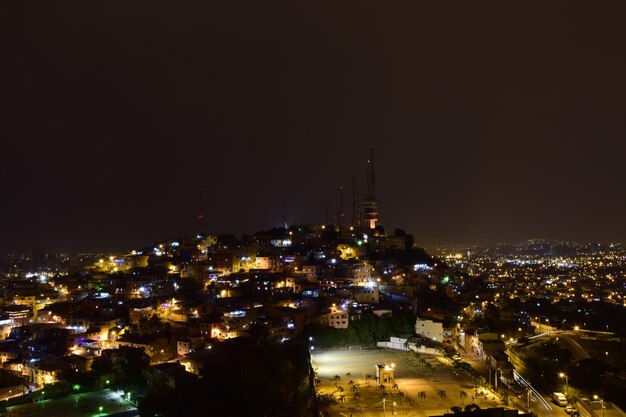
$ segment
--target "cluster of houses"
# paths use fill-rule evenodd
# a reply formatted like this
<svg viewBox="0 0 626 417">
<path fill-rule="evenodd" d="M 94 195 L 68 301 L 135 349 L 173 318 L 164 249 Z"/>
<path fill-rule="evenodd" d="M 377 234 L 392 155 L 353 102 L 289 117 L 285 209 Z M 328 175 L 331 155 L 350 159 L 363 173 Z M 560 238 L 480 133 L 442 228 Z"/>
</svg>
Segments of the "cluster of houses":
<svg viewBox="0 0 626 417">
<path fill-rule="evenodd" d="M 123 255 L 101 256 L 91 264 L 74 270 L 40 271 L 18 271 L 6 280 L 0 310 L 0 370 L 22 378 L 24 390 L 35 390 L 64 379 L 68 373 L 88 371 L 95 358 L 104 355 L 115 361 L 123 361 L 128 349 L 140 349 L 148 355 L 151 364 L 149 381 L 171 384 L 188 374 L 199 375 L 215 344 L 238 338 L 262 338 L 271 343 L 283 343 L 302 335 L 306 326 L 315 325 L 347 330 L 352 322 L 368 314 L 385 315 L 399 310 L 415 312 L 417 307 L 414 295 L 416 288 L 439 278 L 430 258 L 424 252 L 413 247 L 412 237 L 399 230 L 388 235 L 382 227 L 368 228 L 315 225 L 274 229 L 239 238 L 229 235 L 217 237 L 202 235 L 159 242 Z M 458 348 L 463 335 L 458 325 L 445 327 L 442 322 L 424 318 L 415 323 L 415 339 L 398 337 L 379 343 L 382 348 L 405 348 L 407 342 L 422 346 L 436 345 L 437 349 Z M 502 345 L 498 338 L 478 334 L 468 347 L 495 367 L 505 369 Z"/>
</svg>

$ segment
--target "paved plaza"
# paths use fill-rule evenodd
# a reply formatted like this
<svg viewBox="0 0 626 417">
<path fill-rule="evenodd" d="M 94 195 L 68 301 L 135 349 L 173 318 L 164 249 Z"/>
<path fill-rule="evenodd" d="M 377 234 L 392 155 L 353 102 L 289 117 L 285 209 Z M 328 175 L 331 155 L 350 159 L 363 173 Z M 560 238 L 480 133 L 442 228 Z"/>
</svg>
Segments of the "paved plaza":
<svg viewBox="0 0 626 417">
<path fill-rule="evenodd" d="M 318 388 L 320 394 L 334 397 L 338 402 L 325 408 L 331 416 L 384 416 L 388 415 L 413 416 L 425 416 L 440 415 L 450 411 L 453 406 L 463 407 L 471 403 L 477 403 L 481 408 L 501 406 L 500 400 L 477 385 L 469 375 L 446 364 L 445 359 L 432 355 L 421 355 L 421 359 L 412 352 L 379 349 L 381 350 L 338 350 L 316 351 L 313 355 L 313 365 L 320 381 Z M 395 383 L 386 384 L 384 389 L 373 379 L 376 374 L 376 365 L 395 365 Z M 485 392 L 476 399 L 472 399 L 477 392 Z"/>
</svg>

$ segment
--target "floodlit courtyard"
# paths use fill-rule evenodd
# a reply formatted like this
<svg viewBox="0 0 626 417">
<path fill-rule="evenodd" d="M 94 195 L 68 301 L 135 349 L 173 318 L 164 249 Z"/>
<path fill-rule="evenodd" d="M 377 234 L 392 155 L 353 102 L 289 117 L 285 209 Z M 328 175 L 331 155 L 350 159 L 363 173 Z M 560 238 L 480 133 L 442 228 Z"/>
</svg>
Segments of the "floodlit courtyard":
<svg viewBox="0 0 626 417">
<path fill-rule="evenodd" d="M 474 402 L 483 408 L 501 405 L 499 399 L 477 385 L 469 375 L 448 365 L 445 359 L 432 355 L 417 355 L 412 352 L 378 349 L 374 350 L 337 350 L 315 351 L 312 356 L 313 366 L 319 379 L 318 390 L 322 399 L 321 408 L 331 416 L 384 416 L 388 415 L 417 416 L 441 415 L 455 406 L 463 407 Z M 386 365 L 393 370 L 394 379 L 383 384 L 376 381 L 376 365 Z"/>
<path fill-rule="evenodd" d="M 11 407 L 7 409 L 7 415 L 14 417 L 70 417 L 121 416 L 128 417 L 136 415 L 136 408 L 132 403 L 115 391 L 107 390 L 99 390 L 101 391 L 88 392 L 71 395 L 62 399 L 54 400 L 53 399 Z"/>
</svg>

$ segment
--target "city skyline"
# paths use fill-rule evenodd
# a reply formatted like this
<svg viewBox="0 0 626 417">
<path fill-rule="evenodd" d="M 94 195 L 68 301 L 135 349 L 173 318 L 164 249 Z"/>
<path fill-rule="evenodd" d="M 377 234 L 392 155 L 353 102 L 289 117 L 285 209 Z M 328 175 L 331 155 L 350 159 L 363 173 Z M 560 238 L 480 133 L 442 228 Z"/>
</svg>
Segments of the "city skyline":
<svg viewBox="0 0 626 417">
<path fill-rule="evenodd" d="M 13 416 L 236 417 L 440 417 L 624 417 L 626 408 L 626 203 L 624 157 L 626 150 L 626 1 L 593 4 L 579 0 L 512 2 L 495 1 L 328 2 L 131 0 L 122 2 L 7 2 L 0 4 L 2 76 L 0 120 L 0 414 Z"/>
<path fill-rule="evenodd" d="M 353 176 L 360 191 L 365 194 L 365 164 L 372 146 L 376 152 L 376 190 L 383 227 L 407 229 L 420 245 L 443 243 L 491 243 L 541 237 L 577 241 L 625 241 L 626 229 L 623 157 L 626 84 L 626 57 L 621 52 L 626 33 L 619 19 L 625 6 L 618 3 L 590 9 L 582 2 L 553 3 L 521 8 L 499 4 L 488 12 L 472 5 L 415 4 L 396 7 L 335 5 L 331 8 L 269 3 L 240 7 L 224 4 L 174 8 L 164 3 L 151 4 L 150 14 L 133 5 L 44 5 L 26 13 L 24 5 L 4 5 L 3 17 L 26 15 L 28 20 L 10 19 L 1 25 L 15 35 L 6 41 L 7 78 L 0 130 L 4 158 L 0 168 L 0 185 L 4 197 L 0 209 L 0 252 L 30 252 L 34 246 L 44 246 L 48 251 L 121 250 L 166 237 L 194 233 L 199 189 L 203 189 L 206 232 L 243 234 L 279 225 L 284 217 L 296 223 L 321 223 L 343 185 L 345 201 L 350 201 Z"/>
</svg>

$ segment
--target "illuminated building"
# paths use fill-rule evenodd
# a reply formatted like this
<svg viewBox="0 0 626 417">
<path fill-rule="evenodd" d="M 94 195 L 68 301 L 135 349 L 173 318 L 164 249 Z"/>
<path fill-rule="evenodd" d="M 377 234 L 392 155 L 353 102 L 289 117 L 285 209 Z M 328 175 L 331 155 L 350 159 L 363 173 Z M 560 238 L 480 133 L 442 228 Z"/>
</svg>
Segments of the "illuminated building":
<svg viewBox="0 0 626 417">
<path fill-rule="evenodd" d="M 334 308 L 330 313 L 326 314 L 321 317 L 321 324 L 331 327 L 339 329 L 348 329 L 349 323 L 348 312 L 343 310 L 338 310 Z"/>
<path fill-rule="evenodd" d="M 387 383 L 391 383 L 394 379 L 395 364 L 391 363 L 393 364 L 376 365 L 376 377 L 379 383 L 383 384 Z"/>
<path fill-rule="evenodd" d="M 434 322 L 432 320 L 428 320 L 417 318 L 415 326 L 415 333 L 429 339 L 442 343 L 443 341 L 443 327 L 442 323 Z"/>
</svg>

